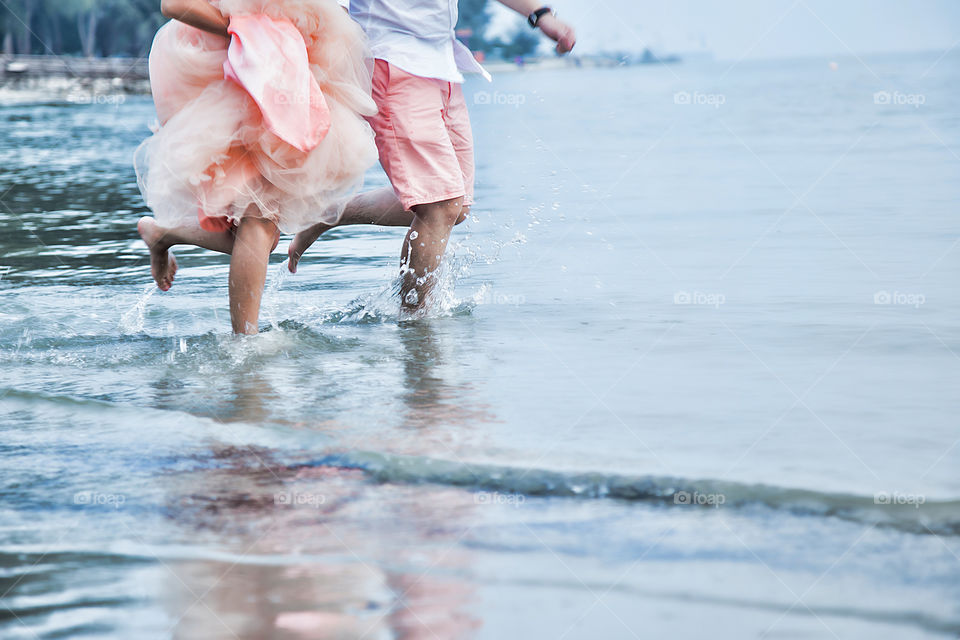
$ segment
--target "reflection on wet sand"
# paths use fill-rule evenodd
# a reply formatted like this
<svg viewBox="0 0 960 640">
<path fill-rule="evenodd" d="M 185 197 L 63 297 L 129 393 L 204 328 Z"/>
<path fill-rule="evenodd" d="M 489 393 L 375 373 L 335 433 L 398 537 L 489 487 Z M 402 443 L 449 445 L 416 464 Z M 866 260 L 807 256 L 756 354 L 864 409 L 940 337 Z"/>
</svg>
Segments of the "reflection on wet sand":
<svg viewBox="0 0 960 640">
<path fill-rule="evenodd" d="M 233 423 L 242 422 L 252 424 L 262 423 L 272 419 L 270 412 L 275 411 L 280 399 L 267 378 L 258 369 L 258 362 L 251 358 L 249 362 L 233 363 L 222 359 L 224 364 L 221 370 L 207 372 L 202 388 L 185 392 L 186 382 L 179 377 L 181 366 L 172 366 L 165 376 L 153 381 L 155 407 L 187 412 L 196 416 L 209 417 L 223 423 Z M 203 364 L 207 368 L 213 368 L 217 361 L 212 357 L 210 362 Z M 217 349 L 217 345 L 204 345 L 209 350 Z"/>
<path fill-rule="evenodd" d="M 403 399 L 406 411 L 402 424 L 409 428 L 434 432 L 444 429 L 471 427 L 494 421 L 495 417 L 490 406 L 479 401 L 480 394 L 474 382 L 468 379 L 458 381 L 447 378 L 461 377 L 465 374 L 456 366 L 455 349 L 462 336 L 457 332 L 464 331 L 464 326 L 454 327 L 440 321 L 423 320 L 402 325 L 399 334 L 405 353 L 403 360 L 404 386 Z M 462 441 L 465 434 L 460 431 L 453 439 Z"/>
<path fill-rule="evenodd" d="M 462 609 L 472 601 L 474 587 L 468 580 L 470 555 L 456 544 L 467 530 L 474 505 L 471 495 L 451 490 L 419 492 L 407 488 L 371 486 L 360 472 L 333 468 L 275 469 L 268 472 L 205 472 L 188 483 L 193 492 L 171 507 L 171 518 L 184 526 L 229 542 L 225 560 L 186 560 L 167 564 L 172 576 L 166 581 L 164 603 L 178 638 L 467 638 L 478 623 Z M 376 509 L 376 527 L 367 522 Z"/>
<path fill-rule="evenodd" d="M 380 612 L 390 605 L 391 594 L 385 585 L 383 575 L 363 564 L 343 565 L 306 564 L 298 566 L 283 566 L 210 562 L 178 563 L 171 567 L 173 574 L 169 583 L 167 609 L 176 620 L 173 636 L 179 638 L 239 638 L 243 639 L 290 638 L 392 638 L 382 623 L 384 616 Z"/>
<path fill-rule="evenodd" d="M 211 452 L 219 461 L 218 468 L 167 478 L 169 518 L 199 536 L 210 534 L 219 541 L 226 558 L 167 562 L 171 577 L 165 583 L 163 600 L 175 638 L 364 638 L 469 638 L 481 623 L 467 612 L 476 597 L 470 578 L 472 556 L 458 543 L 470 530 L 478 508 L 472 494 L 455 489 L 374 485 L 359 471 L 327 466 L 290 466 L 270 459 L 270 452 L 221 447 Z M 401 423 L 435 439 L 440 431 L 463 428 L 489 416 L 475 404 L 472 383 L 448 381 L 444 376 L 451 358 L 451 337 L 419 323 L 400 327 L 405 357 L 402 395 L 406 412 Z M 255 422 L 274 412 L 275 393 L 263 378 L 250 372 L 232 378 L 232 411 L 219 415 L 220 420 Z"/>
</svg>

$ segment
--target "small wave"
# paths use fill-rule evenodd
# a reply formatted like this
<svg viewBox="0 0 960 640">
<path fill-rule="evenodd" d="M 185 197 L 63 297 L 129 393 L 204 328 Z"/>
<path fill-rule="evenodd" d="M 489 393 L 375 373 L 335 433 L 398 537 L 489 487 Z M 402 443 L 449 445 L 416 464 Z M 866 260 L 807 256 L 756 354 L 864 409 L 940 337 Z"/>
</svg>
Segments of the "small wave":
<svg viewBox="0 0 960 640">
<path fill-rule="evenodd" d="M 205 467 L 225 466 L 211 457 L 209 449 L 210 442 L 237 447 L 237 451 L 256 450 L 261 457 L 273 452 L 281 459 L 303 459 L 301 452 L 310 448 L 322 450 L 330 445 L 327 436 L 275 423 L 265 427 L 262 423 L 235 421 L 227 423 L 217 419 L 184 411 L 131 405 L 103 399 L 12 388 L 0 387 L 0 397 L 4 401 L 0 406 L 0 417 L 16 412 L 42 410 L 50 412 L 44 416 L 68 416 L 73 427 L 69 437 L 63 436 L 58 439 L 57 445 L 76 444 L 83 447 L 88 457 L 108 448 L 117 456 L 117 451 L 135 444 L 138 452 L 150 448 L 152 456 L 169 455 L 158 463 L 196 458 Z M 130 428 L 136 424 L 163 424 L 160 430 Z M 78 427 L 80 419 L 95 427 L 95 432 Z"/>
<path fill-rule="evenodd" d="M 960 535 L 960 500 L 925 500 L 922 504 L 898 502 L 888 494 L 867 496 L 707 479 L 692 479 L 644 475 L 632 475 L 598 472 L 569 472 L 495 465 L 463 463 L 433 458 L 365 452 L 350 452 L 324 456 L 308 466 L 334 466 L 361 470 L 374 480 L 384 483 L 426 483 L 473 488 L 510 494 L 621 500 L 653 503 L 682 508 L 692 507 L 741 509 L 759 506 L 804 515 L 836 518 L 924 535 Z"/>
</svg>

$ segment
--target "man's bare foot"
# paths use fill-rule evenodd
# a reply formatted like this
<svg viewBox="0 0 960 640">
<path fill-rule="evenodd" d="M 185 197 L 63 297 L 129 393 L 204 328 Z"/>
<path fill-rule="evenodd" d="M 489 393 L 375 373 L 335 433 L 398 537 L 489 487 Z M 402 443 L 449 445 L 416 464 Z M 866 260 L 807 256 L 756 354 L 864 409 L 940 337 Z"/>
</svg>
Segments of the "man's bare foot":
<svg viewBox="0 0 960 640">
<path fill-rule="evenodd" d="M 289 262 L 288 265 L 291 273 L 296 273 L 299 261 L 308 248 L 324 233 L 335 227 L 320 223 L 297 234 L 291 243 L 288 249 Z"/>
<path fill-rule="evenodd" d="M 147 216 L 140 219 L 137 226 L 139 234 L 147 245 L 150 251 L 152 275 L 158 287 L 163 291 L 167 291 L 171 288 L 178 266 L 175 258 L 169 250 L 170 245 L 163 242 L 165 232 L 152 217 Z"/>
</svg>

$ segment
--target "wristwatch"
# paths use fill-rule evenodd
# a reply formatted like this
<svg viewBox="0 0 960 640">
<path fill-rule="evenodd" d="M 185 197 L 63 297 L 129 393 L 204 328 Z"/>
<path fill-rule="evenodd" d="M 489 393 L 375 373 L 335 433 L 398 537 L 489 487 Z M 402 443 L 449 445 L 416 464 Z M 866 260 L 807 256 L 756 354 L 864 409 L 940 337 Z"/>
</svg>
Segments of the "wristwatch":
<svg viewBox="0 0 960 640">
<path fill-rule="evenodd" d="M 540 20 L 544 15 L 548 14 L 553 14 L 552 8 L 545 6 L 533 12 L 528 18 L 528 22 L 531 28 L 536 29 Z"/>
</svg>

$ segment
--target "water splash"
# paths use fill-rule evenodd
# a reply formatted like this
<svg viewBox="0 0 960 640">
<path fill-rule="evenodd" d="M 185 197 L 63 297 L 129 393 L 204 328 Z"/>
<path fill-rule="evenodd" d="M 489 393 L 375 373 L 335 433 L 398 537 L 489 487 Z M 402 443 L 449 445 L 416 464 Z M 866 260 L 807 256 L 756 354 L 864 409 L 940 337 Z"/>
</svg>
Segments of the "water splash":
<svg viewBox="0 0 960 640">
<path fill-rule="evenodd" d="M 122 334 L 132 334 L 141 332 L 145 324 L 145 313 L 148 301 L 155 294 L 158 289 L 154 283 L 146 285 L 135 305 L 122 314 L 119 324 L 119 327 Z"/>
<path fill-rule="evenodd" d="M 280 293 L 288 279 L 293 275 L 289 270 L 289 259 L 285 260 L 274 269 L 266 285 L 261 305 L 261 316 L 267 320 L 274 329 L 278 329 L 282 319 L 280 316 L 281 311 L 280 298 Z"/>
<path fill-rule="evenodd" d="M 479 264 L 491 265 L 499 261 L 505 247 L 513 248 L 527 240 L 523 236 L 500 240 L 484 235 L 481 243 L 474 240 L 467 234 L 451 245 L 439 268 L 428 276 L 434 283 L 424 310 L 412 314 L 404 312 L 401 307 L 402 275 L 398 274 L 376 291 L 363 294 L 344 304 L 318 305 L 315 293 L 311 291 L 286 290 L 287 283 L 294 277 L 289 271 L 288 260 L 284 260 L 271 271 L 265 288 L 261 311 L 262 320 L 270 325 L 272 331 L 283 331 L 285 323 L 293 316 L 305 326 L 332 324 L 374 324 L 465 315 L 492 297 L 489 284 L 478 284 L 476 288 L 458 295 L 457 286 L 470 276 L 474 265 Z M 408 293 L 408 304 L 416 304 L 420 295 L 414 291 Z M 407 238 L 414 241 L 419 235 L 413 230 Z"/>
</svg>

